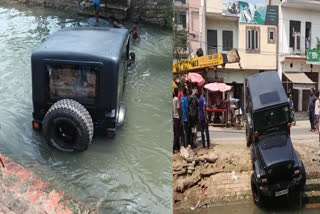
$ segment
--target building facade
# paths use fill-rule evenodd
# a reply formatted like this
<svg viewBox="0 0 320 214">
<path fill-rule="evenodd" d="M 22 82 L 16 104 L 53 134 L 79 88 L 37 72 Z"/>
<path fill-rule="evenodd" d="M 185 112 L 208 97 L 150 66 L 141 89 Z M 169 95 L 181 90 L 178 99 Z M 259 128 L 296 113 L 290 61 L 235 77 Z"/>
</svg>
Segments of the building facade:
<svg viewBox="0 0 320 214">
<path fill-rule="evenodd" d="M 210 69 L 206 76 L 208 83 L 217 81 L 232 84 L 239 92 L 238 97 L 245 103 L 245 86 L 247 77 L 255 73 L 271 71 L 277 71 L 288 94 L 292 94 L 294 104 L 297 111 L 306 111 L 308 107 L 308 98 L 311 88 L 320 89 L 320 1 L 307 0 L 186 0 L 175 0 L 176 16 L 176 22 L 188 33 L 189 47 L 188 53 L 191 58 L 195 57 L 195 53 L 199 48 L 203 49 L 205 55 L 220 53 L 227 53 L 233 48 L 237 49 L 241 58 L 241 67 L 237 64 L 228 64 L 223 68 L 219 68 L 217 73 Z"/>
<path fill-rule="evenodd" d="M 206 8 L 206 0 L 174 0 L 175 17 L 174 15 L 175 23 L 179 30 L 185 30 L 188 35 L 189 46 L 188 53 L 191 59 L 196 56 L 196 51 L 200 48 L 205 49 L 205 35 L 206 37 L 205 31 L 206 21 L 205 17 L 206 11 L 205 6 Z"/>
<path fill-rule="evenodd" d="M 279 53 L 278 68 L 279 76 L 282 78 L 284 86 L 289 93 L 292 93 L 295 109 L 299 111 L 307 111 L 309 92 L 311 88 L 319 89 L 319 82 L 320 66 L 318 61 L 308 62 L 307 55 L 308 51 L 318 48 L 320 43 L 320 1 L 302 0 L 283 0 L 279 5 Z"/>
<path fill-rule="evenodd" d="M 223 68 L 219 68 L 217 74 L 212 71 L 208 73 L 207 78 L 209 82 L 221 81 L 233 85 L 235 92 L 235 97 L 241 99 L 243 105 L 245 101 L 245 86 L 247 77 L 256 73 L 270 71 L 277 71 L 278 19 L 278 7 L 276 2 L 262 0 L 250 1 L 214 0 L 207 0 L 206 9 L 206 18 L 207 22 L 206 29 L 206 54 L 222 53 L 226 53 L 235 48 L 237 49 L 241 58 L 241 67 L 237 64 L 228 64 Z"/>
</svg>

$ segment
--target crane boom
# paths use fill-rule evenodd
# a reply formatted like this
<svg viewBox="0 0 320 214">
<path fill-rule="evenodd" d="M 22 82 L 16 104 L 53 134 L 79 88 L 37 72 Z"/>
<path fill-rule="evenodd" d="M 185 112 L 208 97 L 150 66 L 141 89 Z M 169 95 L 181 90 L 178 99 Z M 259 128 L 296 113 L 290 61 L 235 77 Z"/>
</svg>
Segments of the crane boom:
<svg viewBox="0 0 320 214">
<path fill-rule="evenodd" d="M 174 63 L 173 68 L 173 74 L 181 74 L 194 71 L 212 67 L 223 66 L 226 64 L 240 62 L 240 57 L 238 53 L 237 49 L 233 49 L 227 54 L 221 53 L 205 56 L 199 57 L 184 61 Z"/>
</svg>

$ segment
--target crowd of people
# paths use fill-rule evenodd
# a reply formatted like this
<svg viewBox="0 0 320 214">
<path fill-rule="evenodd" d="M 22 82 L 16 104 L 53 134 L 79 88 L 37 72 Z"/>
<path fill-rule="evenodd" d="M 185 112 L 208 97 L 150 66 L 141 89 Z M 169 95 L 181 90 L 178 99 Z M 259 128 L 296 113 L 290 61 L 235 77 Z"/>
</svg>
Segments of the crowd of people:
<svg viewBox="0 0 320 214">
<path fill-rule="evenodd" d="M 174 136 L 173 151 L 179 153 L 181 146 L 185 147 L 191 146 L 191 148 L 195 148 L 197 140 L 198 127 L 200 129 L 203 148 L 210 149 L 210 139 L 208 127 L 208 119 L 206 109 L 206 105 L 205 92 L 203 88 L 198 88 L 198 86 L 194 86 L 190 91 L 188 87 L 184 86 L 182 87 L 174 88 L 173 95 L 173 120 Z"/>
</svg>

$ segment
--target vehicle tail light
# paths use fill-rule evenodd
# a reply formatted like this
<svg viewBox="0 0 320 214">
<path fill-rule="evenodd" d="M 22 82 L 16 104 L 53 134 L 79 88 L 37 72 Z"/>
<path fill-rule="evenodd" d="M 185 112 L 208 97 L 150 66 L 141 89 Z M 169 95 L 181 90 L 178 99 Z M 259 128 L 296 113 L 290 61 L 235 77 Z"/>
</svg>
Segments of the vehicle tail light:
<svg viewBox="0 0 320 214">
<path fill-rule="evenodd" d="M 299 175 L 300 174 L 300 170 L 298 169 L 294 171 L 295 176 L 296 175 Z"/>
<path fill-rule="evenodd" d="M 259 135 L 259 134 L 257 130 L 254 135 L 256 136 L 254 137 L 258 137 Z"/>
<path fill-rule="evenodd" d="M 33 122 L 33 126 L 35 129 L 39 129 L 39 123 L 35 122 Z"/>
</svg>

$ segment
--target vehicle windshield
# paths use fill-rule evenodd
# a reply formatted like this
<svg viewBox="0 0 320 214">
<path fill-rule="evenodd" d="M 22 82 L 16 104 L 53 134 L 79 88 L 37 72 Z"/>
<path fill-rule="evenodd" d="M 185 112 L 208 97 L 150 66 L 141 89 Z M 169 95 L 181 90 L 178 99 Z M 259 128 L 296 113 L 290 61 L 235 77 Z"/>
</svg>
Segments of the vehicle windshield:
<svg viewBox="0 0 320 214">
<path fill-rule="evenodd" d="M 276 129 L 282 125 L 289 123 L 289 107 L 287 106 L 283 106 L 281 107 L 275 108 L 263 111 L 257 112 L 254 115 L 254 121 L 255 129 L 259 131 L 271 129 L 271 128 Z"/>
<path fill-rule="evenodd" d="M 49 79 L 50 99 L 71 98 L 76 98 L 81 99 L 88 103 L 94 103 L 96 96 L 96 72 L 97 68 L 92 66 L 67 65 L 46 65 L 49 75 Z"/>
</svg>

